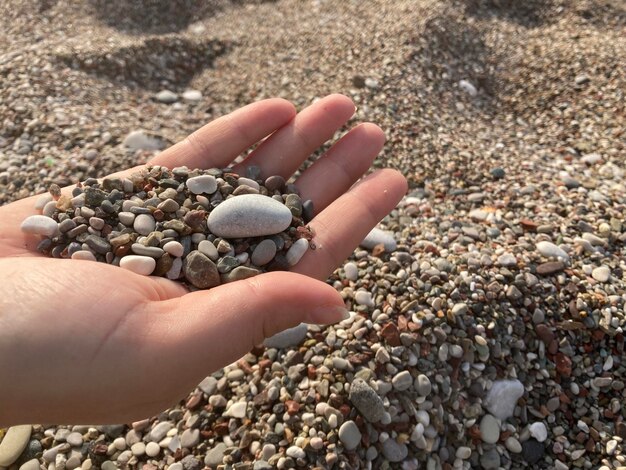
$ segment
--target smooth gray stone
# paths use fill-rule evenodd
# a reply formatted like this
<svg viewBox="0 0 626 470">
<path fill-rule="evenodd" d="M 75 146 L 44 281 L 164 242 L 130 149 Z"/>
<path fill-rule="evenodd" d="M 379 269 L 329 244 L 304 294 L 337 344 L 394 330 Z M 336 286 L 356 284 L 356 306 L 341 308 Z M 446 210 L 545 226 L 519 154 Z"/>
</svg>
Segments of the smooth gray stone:
<svg viewBox="0 0 626 470">
<path fill-rule="evenodd" d="M 143 130 L 136 130 L 131 132 L 124 138 L 123 143 L 124 146 L 132 150 L 144 149 L 145 150 L 160 150 L 164 148 L 166 144 L 165 142 L 157 138 L 150 136 Z"/>
<path fill-rule="evenodd" d="M 155 230 L 156 224 L 155 220 L 151 215 L 145 214 L 140 214 L 135 218 L 134 222 L 133 227 L 138 234 L 143 235 L 148 235 Z"/>
<path fill-rule="evenodd" d="M 261 271 L 256 269 L 244 266 L 238 266 L 231 271 L 221 275 L 221 279 L 223 283 L 228 283 L 249 278 L 257 275 L 261 273 Z"/>
<path fill-rule="evenodd" d="M 220 284 L 220 277 L 216 265 L 206 256 L 199 251 L 194 250 L 186 257 L 183 266 L 184 274 L 188 281 L 196 287 L 201 289 L 214 287 Z"/>
<path fill-rule="evenodd" d="M 343 423 L 339 429 L 338 436 L 344 447 L 347 451 L 354 450 L 359 445 L 362 436 L 355 422 L 350 420 Z"/>
<path fill-rule="evenodd" d="M 382 230 L 377 228 L 373 228 L 363 240 L 360 244 L 363 247 L 367 249 L 373 249 L 376 245 L 383 244 L 385 248 L 385 251 L 390 252 L 396 250 L 397 244 L 391 233 Z"/>
<path fill-rule="evenodd" d="M 255 194 L 245 194 L 228 199 L 218 205 L 209 215 L 207 221 L 208 229 L 217 236 L 225 238 L 238 238 L 253 237 L 277 234 L 288 228 L 292 220 L 291 211 L 283 204 L 269 197 Z"/>
<path fill-rule="evenodd" d="M 131 248 L 132 252 L 137 255 L 148 256 L 154 258 L 160 258 L 164 253 L 164 249 L 157 247 L 146 246 L 139 243 L 132 243 Z"/>
<path fill-rule="evenodd" d="M 265 239 L 258 244 L 254 250 L 251 256 L 251 261 L 254 265 L 258 266 L 262 266 L 270 262 L 274 257 L 276 253 L 277 249 L 276 244 L 270 239 Z"/>
<path fill-rule="evenodd" d="M 352 403 L 366 420 L 372 423 L 380 421 L 383 416 L 385 411 L 383 401 L 378 395 L 364 380 L 358 378 L 353 380 L 350 386 L 349 399 Z"/>
<path fill-rule="evenodd" d="M 264 346 L 268 348 L 275 348 L 279 349 L 299 345 L 307 335 L 307 324 L 302 323 L 295 327 L 287 329 L 268 338 L 264 342 Z"/>
<path fill-rule="evenodd" d="M 388 438 L 382 445 L 382 451 L 384 456 L 391 462 L 400 462 L 406 459 L 408 453 L 408 449 L 406 445 L 398 442 L 393 438 Z"/>
<path fill-rule="evenodd" d="M 53 237 L 57 235 L 59 230 L 57 222 L 52 218 L 42 215 L 33 215 L 24 220 L 21 225 L 21 231 L 25 233 L 32 234 L 41 235 L 49 237 Z"/>
<path fill-rule="evenodd" d="M 208 257 L 213 261 L 217 261 L 219 257 L 219 253 L 212 241 L 206 240 L 202 240 L 198 245 L 198 251 L 199 251 Z"/>
<path fill-rule="evenodd" d="M 227 445 L 221 442 L 212 449 L 207 452 L 204 461 L 205 465 L 210 466 L 216 466 L 222 463 L 224 457 L 224 453 L 227 448 Z"/>
</svg>

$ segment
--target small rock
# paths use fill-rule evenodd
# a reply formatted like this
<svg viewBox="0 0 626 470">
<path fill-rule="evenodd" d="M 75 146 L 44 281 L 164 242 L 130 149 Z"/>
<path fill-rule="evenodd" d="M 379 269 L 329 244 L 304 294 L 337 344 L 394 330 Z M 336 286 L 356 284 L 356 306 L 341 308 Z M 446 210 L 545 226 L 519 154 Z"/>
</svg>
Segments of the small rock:
<svg viewBox="0 0 626 470">
<path fill-rule="evenodd" d="M 522 447 L 522 456 L 524 460 L 532 465 L 540 461 L 543 457 L 545 453 L 545 445 L 541 443 L 536 440 L 531 438 L 523 442 Z"/>
<path fill-rule="evenodd" d="M 38 459 L 34 458 L 26 462 L 19 467 L 19 470 L 40 470 L 40 464 Z"/>
<path fill-rule="evenodd" d="M 198 288 L 203 289 L 214 287 L 220 284 L 220 277 L 215 263 L 206 256 L 196 249 L 188 254 L 183 263 L 183 271 L 186 278 L 191 284 Z"/>
<path fill-rule="evenodd" d="M 185 90 L 182 95 L 182 99 L 185 101 L 194 103 L 198 102 L 202 100 L 202 93 L 198 90 Z"/>
<path fill-rule="evenodd" d="M 256 266 L 263 266 L 269 263 L 273 259 L 276 254 L 277 249 L 276 245 L 273 241 L 269 239 L 265 239 L 258 244 L 252 253 L 250 260 Z"/>
<path fill-rule="evenodd" d="M 430 380 L 427 376 L 423 374 L 419 374 L 415 380 L 415 384 L 414 386 L 420 396 L 429 396 L 432 390 L 432 385 Z"/>
<path fill-rule="evenodd" d="M 217 188 L 217 181 L 215 177 L 211 175 L 202 175 L 190 178 L 186 181 L 186 185 L 190 192 L 194 194 L 212 194 L 216 192 Z"/>
<path fill-rule="evenodd" d="M 399 391 L 403 391 L 409 389 L 413 383 L 413 379 L 409 371 L 404 371 L 397 373 L 392 379 L 392 384 L 394 388 Z"/>
<path fill-rule="evenodd" d="M 235 402 L 225 411 L 224 415 L 229 416 L 235 418 L 243 418 L 246 416 L 247 404 L 244 400 L 244 402 Z"/>
<path fill-rule="evenodd" d="M 305 254 L 309 248 L 309 242 L 305 238 L 301 238 L 296 241 L 289 249 L 286 254 L 286 258 L 288 266 L 292 267 L 296 265 Z"/>
<path fill-rule="evenodd" d="M 354 299 L 358 305 L 363 305 L 369 307 L 374 307 L 375 305 L 374 301 L 373 301 L 371 292 L 363 290 L 358 290 L 354 295 Z"/>
<path fill-rule="evenodd" d="M 51 238 L 56 236 L 59 232 L 58 223 L 52 218 L 42 215 L 33 215 L 26 218 L 21 225 L 21 231 L 25 233 L 39 235 L 49 237 Z"/>
<path fill-rule="evenodd" d="M 175 93 L 169 90 L 162 90 L 155 95 L 155 99 L 160 102 L 164 103 L 169 104 L 176 102 L 178 99 L 178 95 Z"/>
<path fill-rule="evenodd" d="M 460 88 L 465 92 L 471 96 L 473 97 L 477 96 L 478 92 L 476 88 L 472 83 L 467 80 L 463 80 L 458 81 L 459 88 Z"/>
<path fill-rule="evenodd" d="M 546 241 L 540 241 L 536 246 L 539 253 L 546 257 L 551 257 L 560 258 L 565 261 L 569 261 L 569 255 L 563 250 L 554 244 L 550 242 Z"/>
<path fill-rule="evenodd" d="M 480 426 L 480 431 L 483 442 L 490 444 L 494 444 L 498 441 L 500 434 L 500 425 L 497 419 L 492 415 L 486 414 L 481 421 Z"/>
<path fill-rule="evenodd" d="M 511 436 L 506 439 L 505 444 L 506 448 L 511 452 L 514 453 L 521 453 L 522 451 L 522 446 L 519 441 L 515 437 Z"/>
<path fill-rule="evenodd" d="M 352 381 L 350 386 L 349 399 L 352 403 L 366 420 L 372 423 L 377 422 L 381 420 L 385 412 L 383 401 L 373 389 L 362 379 L 357 378 Z"/>
<path fill-rule="evenodd" d="M 610 269 L 606 266 L 602 266 L 595 268 L 592 272 L 592 276 L 596 281 L 604 283 L 608 281 L 610 277 L 611 273 Z"/>
<path fill-rule="evenodd" d="M 539 442 L 544 442 L 547 438 L 548 434 L 546 426 L 543 422 L 535 422 L 530 425 L 529 430 L 531 436 L 535 438 Z"/>
<path fill-rule="evenodd" d="M 225 450 L 227 449 L 227 445 L 221 442 L 220 442 L 207 452 L 204 461 L 205 465 L 213 467 L 219 465 L 223 462 L 224 454 Z"/>
<path fill-rule="evenodd" d="M 391 232 L 386 232 L 377 228 L 373 228 L 367 235 L 360 244 L 363 247 L 367 249 L 372 249 L 378 245 L 383 244 L 386 252 L 391 252 L 397 248 L 397 244 Z"/>
<path fill-rule="evenodd" d="M 123 268 L 133 272 L 137 274 L 148 276 L 153 272 L 156 266 L 156 262 L 155 259 L 147 256 L 133 255 L 127 255 L 120 259 L 119 267 Z"/>
<path fill-rule="evenodd" d="M 338 436 L 343 445 L 346 450 L 350 451 L 356 449 L 360 442 L 362 436 L 355 422 L 351 420 L 347 420 L 349 421 L 344 422 L 339 429 Z"/>
<path fill-rule="evenodd" d="M 218 205 L 209 215 L 207 222 L 208 229 L 217 236 L 227 238 L 240 238 L 253 237 L 277 234 L 285 230 L 290 226 L 292 219 L 291 211 L 284 205 L 270 197 L 254 194 L 244 194 L 226 200 Z"/>
<path fill-rule="evenodd" d="M 505 171 L 503 168 L 499 167 L 495 168 L 493 168 L 490 172 L 493 178 L 498 180 L 504 178 L 505 176 Z"/>
<path fill-rule="evenodd" d="M 345 278 L 352 281 L 356 281 L 358 278 L 358 268 L 356 264 L 352 262 L 349 262 L 344 265 L 344 272 Z"/>
<path fill-rule="evenodd" d="M 28 444 L 30 439 L 32 429 L 32 425 L 20 425 L 9 427 L 0 444 L 0 467 L 9 467 L 17 460 Z"/>
<path fill-rule="evenodd" d="M 136 130 L 129 133 L 123 140 L 123 145 L 131 150 L 160 150 L 166 147 L 166 143 L 160 139 L 147 135 L 145 131 L 141 130 Z"/>
<path fill-rule="evenodd" d="M 296 446 L 292 446 L 286 449 L 286 455 L 291 458 L 296 459 L 303 459 L 307 456 L 304 450 Z"/>
<path fill-rule="evenodd" d="M 184 252 L 184 248 L 182 244 L 176 241 L 169 241 L 171 242 L 167 242 L 163 247 L 163 250 L 168 253 L 175 257 L 182 257 Z"/>
<path fill-rule="evenodd" d="M 407 458 L 408 454 L 408 447 L 403 443 L 397 442 L 394 438 L 389 438 L 382 443 L 382 452 L 386 459 L 391 462 L 402 462 Z"/>
<path fill-rule="evenodd" d="M 536 270 L 537 274 L 544 276 L 550 275 L 555 273 L 560 272 L 565 268 L 565 264 L 561 261 L 552 261 L 550 262 L 546 262 L 541 264 L 537 266 Z"/>
<path fill-rule="evenodd" d="M 287 348 L 299 345 L 306 336 L 307 332 L 307 324 L 302 323 L 295 327 L 287 329 L 264 340 L 264 346 L 268 348 L 276 348 L 278 349 Z"/>
<path fill-rule="evenodd" d="M 156 222 L 152 215 L 144 214 L 140 214 L 134 219 L 133 226 L 134 230 L 141 235 L 147 236 L 156 229 Z"/>
<path fill-rule="evenodd" d="M 502 420 L 505 420 L 513 415 L 517 401 L 524 393 L 524 385 L 518 380 L 499 380 L 494 382 L 485 399 L 483 405 L 492 415 Z"/>
<path fill-rule="evenodd" d="M 516 257 L 512 254 L 508 253 L 504 253 L 498 257 L 497 262 L 498 265 L 504 267 L 510 267 L 517 266 L 517 261 Z"/>
</svg>

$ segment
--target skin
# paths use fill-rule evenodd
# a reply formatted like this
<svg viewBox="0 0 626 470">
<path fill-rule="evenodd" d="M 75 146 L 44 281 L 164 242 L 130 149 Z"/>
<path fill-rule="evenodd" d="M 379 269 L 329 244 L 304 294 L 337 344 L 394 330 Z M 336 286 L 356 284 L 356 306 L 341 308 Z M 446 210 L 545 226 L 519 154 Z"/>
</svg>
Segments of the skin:
<svg viewBox="0 0 626 470">
<path fill-rule="evenodd" d="M 317 213 L 310 225 L 315 230 L 317 250 L 308 252 L 291 272 L 272 272 L 204 291 L 189 292 L 181 284 L 162 278 L 142 276 L 104 263 L 46 258 L 33 251 L 39 238 L 21 233 L 19 226 L 26 217 L 35 214 L 33 196 L 0 208 L 0 398 L 0 426 L 28 423 L 114 423 L 129 422 L 151 416 L 177 403 L 207 375 L 234 361 L 269 336 L 303 322 L 325 324 L 340 321 L 347 314 L 341 296 L 323 281 L 349 255 L 367 233 L 396 205 L 406 191 L 406 181 L 400 173 L 385 168 L 360 179 L 384 145 L 384 134 L 375 124 L 365 123 L 351 129 L 296 181 L 303 199 L 313 199 Z M 173 168 L 184 164 L 190 168 L 225 167 L 252 145 L 262 142 L 235 171 L 243 173 L 248 164 L 260 165 L 263 178 L 275 173 L 289 178 L 304 160 L 349 120 L 356 108 L 346 96 L 331 94 L 296 114 L 293 104 L 279 98 L 256 102 L 211 122 L 149 162 Z"/>
</svg>

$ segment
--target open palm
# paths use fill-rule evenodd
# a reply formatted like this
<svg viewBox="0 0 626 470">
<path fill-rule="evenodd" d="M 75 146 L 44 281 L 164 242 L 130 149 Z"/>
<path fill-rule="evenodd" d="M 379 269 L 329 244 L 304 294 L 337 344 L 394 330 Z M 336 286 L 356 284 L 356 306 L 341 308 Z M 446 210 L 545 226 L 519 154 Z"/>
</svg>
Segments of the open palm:
<svg viewBox="0 0 626 470">
<path fill-rule="evenodd" d="M 292 271 L 269 273 L 204 291 L 188 292 L 181 284 L 159 277 L 145 277 L 104 263 L 46 258 L 33 251 L 38 240 L 19 231 L 21 222 L 34 212 L 34 198 L 24 199 L 0 208 L 0 375 L 0 425 L 34 422 L 112 423 L 144 418 L 173 405 L 209 373 L 232 362 L 268 336 L 302 322 L 328 323 L 340 320 L 344 303 L 338 293 L 322 281 L 348 256 L 369 230 L 394 207 L 406 190 L 405 178 L 393 170 L 379 170 L 353 186 L 382 148 L 385 135 L 374 124 L 361 124 L 350 131 L 295 181 L 304 200 L 312 199 L 317 212 L 310 225 L 315 231 L 316 251 L 309 251 Z M 286 100 L 272 99 L 254 103 L 212 122 L 154 158 L 150 164 L 196 168 L 225 167 L 248 148 L 264 140 L 235 170 L 243 173 L 248 165 L 259 165 L 263 178 L 275 174 L 288 178 L 354 114 L 354 104 L 342 95 L 332 95 L 320 100 L 296 115 L 294 107 Z"/>
</svg>

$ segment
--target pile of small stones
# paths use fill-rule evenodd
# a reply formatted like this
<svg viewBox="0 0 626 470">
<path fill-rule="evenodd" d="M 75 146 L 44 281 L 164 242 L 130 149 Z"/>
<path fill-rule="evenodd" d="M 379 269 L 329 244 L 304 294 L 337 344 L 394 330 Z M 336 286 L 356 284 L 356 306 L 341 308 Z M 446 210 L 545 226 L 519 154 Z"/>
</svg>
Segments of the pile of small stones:
<svg viewBox="0 0 626 470">
<path fill-rule="evenodd" d="M 153 275 L 183 281 L 201 290 L 250 277 L 265 271 L 286 270 L 295 265 L 314 244 L 312 231 L 305 225 L 312 217 L 313 206 L 311 201 L 302 201 L 295 186 L 287 183 L 283 177 L 276 175 L 261 180 L 259 167 L 250 166 L 245 178 L 227 169 L 191 170 L 185 167 L 170 169 L 153 165 L 126 178 L 108 177 L 101 182 L 93 177 L 73 188 L 71 195 L 64 194 L 56 184 L 34 204 L 43 214 L 28 217 L 21 226 L 23 232 L 43 236 L 37 250 L 53 257 L 106 262 L 142 275 Z"/>
</svg>

